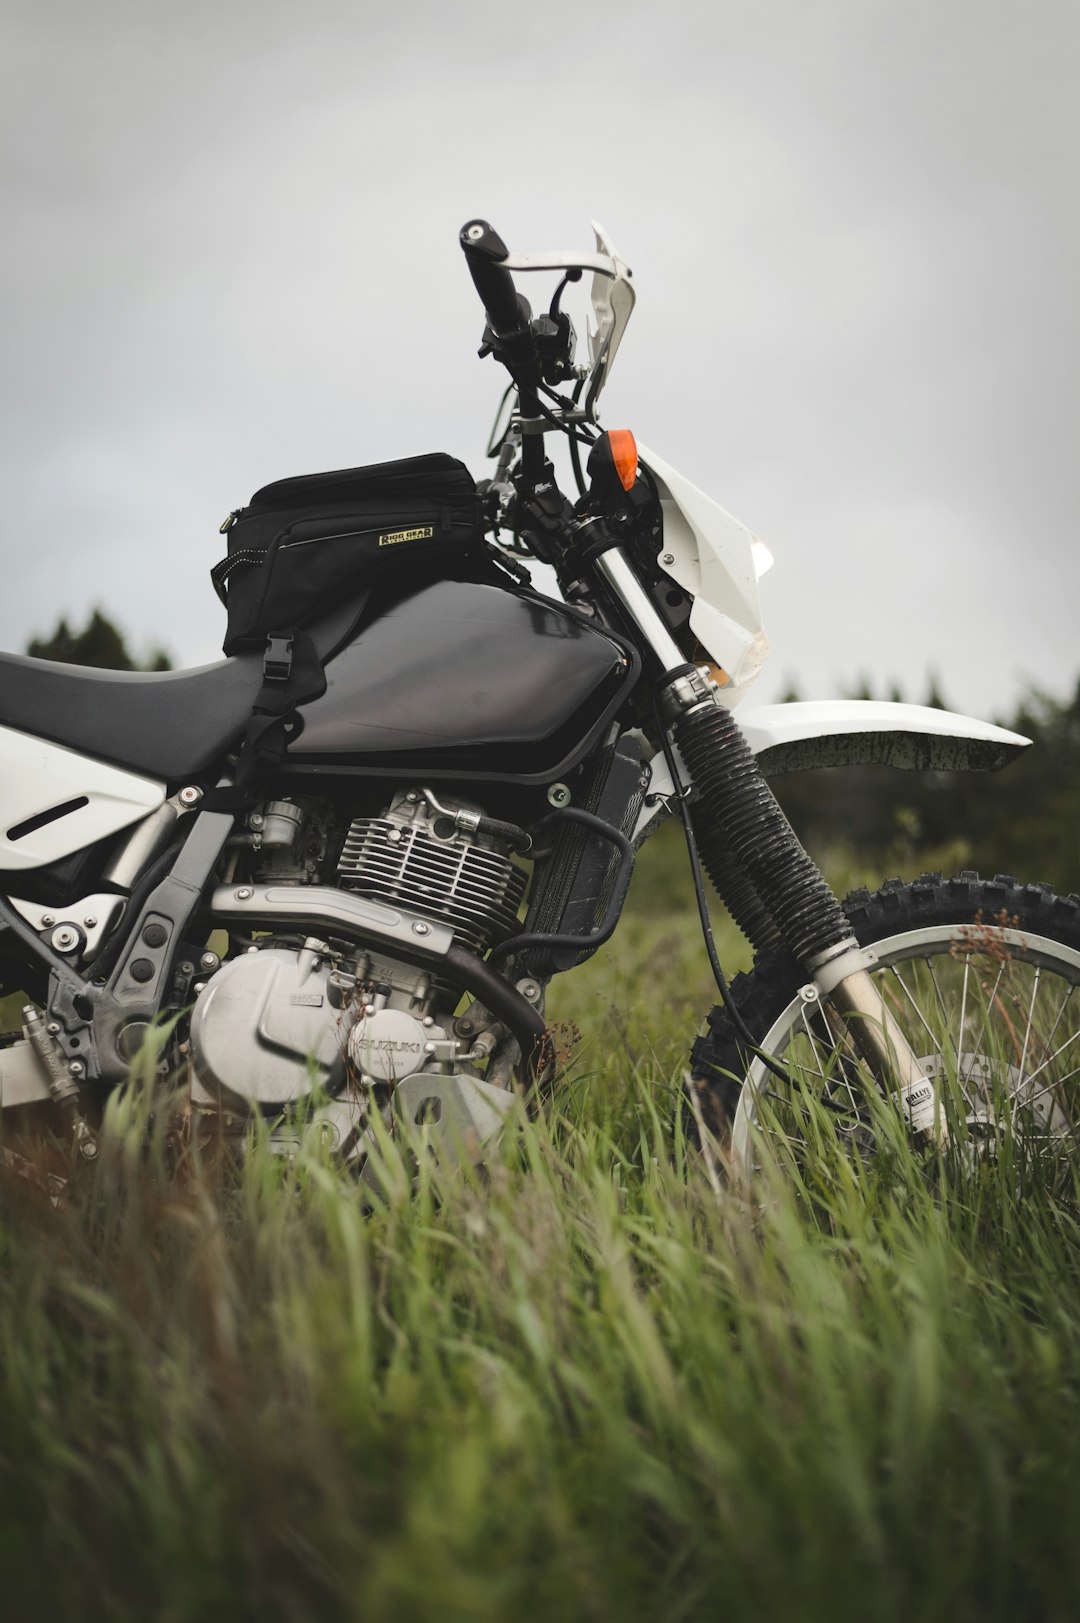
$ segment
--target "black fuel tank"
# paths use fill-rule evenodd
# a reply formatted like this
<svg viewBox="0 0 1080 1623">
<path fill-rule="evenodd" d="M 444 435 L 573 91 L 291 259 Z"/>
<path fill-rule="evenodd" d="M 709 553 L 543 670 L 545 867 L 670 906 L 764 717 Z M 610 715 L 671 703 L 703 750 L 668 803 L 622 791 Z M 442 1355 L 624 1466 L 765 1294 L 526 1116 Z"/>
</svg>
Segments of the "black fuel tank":
<svg viewBox="0 0 1080 1623">
<path fill-rule="evenodd" d="M 496 586 L 439 579 L 386 606 L 327 667 L 327 692 L 301 710 L 305 726 L 288 750 L 287 770 L 372 775 L 421 766 L 429 775 L 493 778 L 524 783 L 545 781 L 579 761 L 631 689 L 639 668 L 633 653 L 604 632 L 550 600 Z"/>
</svg>

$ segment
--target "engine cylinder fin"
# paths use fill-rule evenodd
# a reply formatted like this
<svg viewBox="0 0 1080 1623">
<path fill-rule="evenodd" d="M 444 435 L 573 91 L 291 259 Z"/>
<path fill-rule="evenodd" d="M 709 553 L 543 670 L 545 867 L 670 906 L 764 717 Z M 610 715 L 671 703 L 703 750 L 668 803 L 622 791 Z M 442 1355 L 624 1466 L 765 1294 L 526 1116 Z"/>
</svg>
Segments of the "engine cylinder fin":
<svg viewBox="0 0 1080 1623">
<path fill-rule="evenodd" d="M 528 876 L 505 855 L 459 833 L 445 840 L 433 835 L 424 821 L 392 817 L 355 819 L 351 825 L 337 865 L 343 884 L 363 895 L 389 900 L 450 925 L 461 942 L 480 954 L 515 930 Z"/>
</svg>

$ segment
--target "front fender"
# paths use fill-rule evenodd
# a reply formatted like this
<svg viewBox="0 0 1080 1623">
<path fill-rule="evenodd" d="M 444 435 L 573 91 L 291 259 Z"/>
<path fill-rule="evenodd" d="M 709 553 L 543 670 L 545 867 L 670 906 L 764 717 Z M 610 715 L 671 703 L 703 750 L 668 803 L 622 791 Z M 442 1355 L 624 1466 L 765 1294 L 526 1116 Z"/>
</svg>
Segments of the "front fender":
<svg viewBox="0 0 1080 1623">
<path fill-rule="evenodd" d="M 873 764 L 924 770 L 1000 769 L 1031 744 L 1028 738 L 992 724 L 937 708 L 884 701 L 826 700 L 775 704 L 740 709 L 737 721 L 766 777 L 815 768 Z M 633 833 L 636 845 L 668 814 L 674 789 L 662 752 L 651 761 L 651 786 Z"/>
<path fill-rule="evenodd" d="M 873 764 L 925 770 L 1000 769 L 1031 743 L 1030 739 L 990 723 L 941 709 L 895 702 L 851 700 L 817 700 L 765 705 L 740 710 L 737 720 L 766 776 L 810 768 Z"/>
</svg>

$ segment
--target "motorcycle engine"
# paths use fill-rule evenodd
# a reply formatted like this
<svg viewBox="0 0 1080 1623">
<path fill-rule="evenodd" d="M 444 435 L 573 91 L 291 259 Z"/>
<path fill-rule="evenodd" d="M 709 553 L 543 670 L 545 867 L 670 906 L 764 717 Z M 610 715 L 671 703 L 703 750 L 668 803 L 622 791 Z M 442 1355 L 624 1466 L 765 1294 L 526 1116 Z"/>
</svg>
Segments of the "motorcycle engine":
<svg viewBox="0 0 1080 1623">
<path fill-rule="evenodd" d="M 224 963 L 206 982 L 193 1011 L 190 1034 L 195 1097 L 234 1111 L 276 1112 L 319 1091 L 337 1097 L 351 1084 L 384 1089 L 444 1062 L 452 1050 L 450 1029 L 459 992 L 425 965 L 388 957 L 359 943 L 309 938 L 301 943 L 270 935 Z M 457 813 L 479 810 L 456 799 L 413 788 L 399 791 L 381 816 L 352 819 L 337 861 L 338 884 L 363 896 L 394 903 L 434 923 L 450 926 L 461 943 L 479 954 L 514 932 L 528 875 L 511 861 L 508 845 L 457 823 Z M 251 820 L 270 835 L 259 848 L 252 878 L 301 877 L 311 835 L 293 802 L 273 802 Z"/>
</svg>

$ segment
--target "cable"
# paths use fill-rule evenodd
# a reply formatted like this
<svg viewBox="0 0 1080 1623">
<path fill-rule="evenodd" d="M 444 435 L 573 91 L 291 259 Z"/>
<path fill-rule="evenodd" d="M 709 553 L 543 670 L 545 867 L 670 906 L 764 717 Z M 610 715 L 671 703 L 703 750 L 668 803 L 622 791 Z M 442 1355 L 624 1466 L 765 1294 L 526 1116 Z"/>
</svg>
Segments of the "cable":
<svg viewBox="0 0 1080 1623">
<path fill-rule="evenodd" d="M 552 387 L 541 381 L 537 389 L 564 408 L 568 403 L 564 396 L 560 394 L 556 388 Z M 599 437 L 599 429 L 593 424 L 583 419 L 580 425 L 580 430 L 583 437 L 591 442 Z M 569 402 L 570 408 L 576 408 L 580 399 L 581 392 L 585 382 L 585 378 L 579 378 Z M 560 425 L 565 427 L 574 425 Z"/>
<path fill-rule="evenodd" d="M 554 427 L 568 436 L 572 443 L 576 441 L 591 446 L 595 443 L 595 436 L 591 437 L 574 426 L 559 420 L 540 399 L 537 394 L 536 403 L 540 412 Z M 545 388 L 545 392 L 565 406 L 565 400 L 554 391 Z"/>
<path fill-rule="evenodd" d="M 576 438 L 570 437 L 569 442 L 569 450 L 572 469 L 579 497 L 584 497 L 587 488 L 581 465 L 580 454 Z"/>
<path fill-rule="evenodd" d="M 561 406 L 566 407 L 566 399 L 554 389 L 541 381 L 534 386 L 530 386 L 538 409 L 542 416 L 550 422 L 554 428 L 568 436 L 572 441 L 577 440 L 583 444 L 592 445 L 598 436 L 596 433 L 590 434 L 577 426 L 561 421 L 539 398 L 541 391 Z M 522 385 L 512 368 L 508 364 L 507 369 L 520 395 Z M 577 392 L 571 404 L 576 404 Z"/>
<path fill-rule="evenodd" d="M 575 437 L 569 437 L 569 451 L 572 468 L 579 496 L 584 496 L 587 488 L 581 465 L 579 443 Z M 571 400 L 572 407 L 576 409 L 586 379 L 582 378 L 577 381 Z"/>
<path fill-rule="evenodd" d="M 490 458 L 498 456 L 502 446 L 510 430 L 510 424 L 508 420 L 506 429 L 497 441 L 495 436 L 500 424 L 507 400 L 516 387 L 516 381 L 512 380 L 505 389 L 497 409 L 492 431 L 489 437 L 486 454 Z"/>
</svg>

